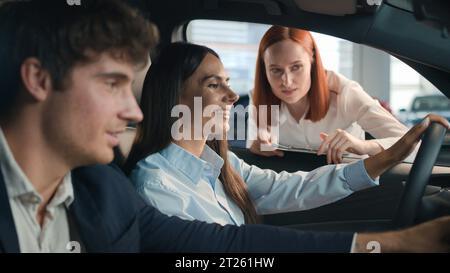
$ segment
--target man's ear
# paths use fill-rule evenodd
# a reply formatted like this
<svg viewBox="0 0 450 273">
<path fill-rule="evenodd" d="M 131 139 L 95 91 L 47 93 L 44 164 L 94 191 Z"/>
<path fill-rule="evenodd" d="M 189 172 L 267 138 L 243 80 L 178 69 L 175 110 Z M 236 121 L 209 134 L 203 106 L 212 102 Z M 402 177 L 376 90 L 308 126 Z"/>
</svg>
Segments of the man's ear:
<svg viewBox="0 0 450 273">
<path fill-rule="evenodd" d="M 25 60 L 22 64 L 20 70 L 22 82 L 25 88 L 25 91 L 30 95 L 37 101 L 44 101 L 47 97 L 51 89 L 51 79 L 48 71 L 43 68 L 40 61 L 37 58 L 31 57 Z"/>
</svg>

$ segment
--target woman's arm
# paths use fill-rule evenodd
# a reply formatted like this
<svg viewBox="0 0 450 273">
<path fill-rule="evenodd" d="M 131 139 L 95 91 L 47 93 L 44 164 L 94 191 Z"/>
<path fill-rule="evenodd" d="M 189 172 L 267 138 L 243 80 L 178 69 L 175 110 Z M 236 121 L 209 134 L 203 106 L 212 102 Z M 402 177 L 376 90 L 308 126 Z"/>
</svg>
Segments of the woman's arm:
<svg viewBox="0 0 450 273">
<path fill-rule="evenodd" d="M 389 148 L 380 153 L 368 158 L 364 160 L 364 164 L 367 171 L 370 177 L 374 178 L 379 176 L 383 173 L 388 169 L 394 166 L 399 163 L 405 158 L 412 152 L 419 141 L 421 136 L 425 131 L 428 127 L 431 122 L 438 122 L 450 130 L 450 125 L 448 121 L 444 118 L 436 115 L 430 114 L 423 121 L 412 128 L 401 138 L 393 145 Z"/>
<path fill-rule="evenodd" d="M 346 116 L 352 117 L 364 131 L 369 133 L 376 139 L 367 141 L 368 142 L 377 143 L 382 149 L 386 149 L 393 145 L 397 140 L 407 132 L 407 127 L 397 120 L 394 116 L 381 106 L 379 102 L 368 95 L 358 83 L 352 81 L 344 88 L 342 95 L 342 110 Z"/>
<path fill-rule="evenodd" d="M 263 170 L 255 166 L 250 166 L 231 153 L 229 157 L 233 166 L 241 175 L 248 186 L 249 192 L 255 202 L 259 213 L 270 213 L 309 209 L 330 203 L 343 198 L 354 192 L 377 184 L 378 182 L 374 180 L 387 170 L 403 160 L 414 148 L 431 121 L 440 123 L 450 129 L 448 121 L 440 116 L 429 115 L 422 123 L 414 127 L 389 149 L 363 160 L 347 165 L 330 165 L 321 167 L 310 172 L 301 172 L 289 173 L 285 172 L 277 173 L 271 170 Z"/>
<path fill-rule="evenodd" d="M 299 171 L 294 173 L 282 172 L 278 173 L 272 170 L 264 169 L 249 165 L 230 152 L 229 157 L 230 162 L 235 170 L 239 173 L 247 184 L 249 193 L 254 201 L 258 213 L 263 214 L 303 210 L 310 209 L 331 203 L 346 197 L 356 191 L 378 185 L 378 181 L 370 178 L 365 169 L 363 161 L 358 161 L 354 163 L 346 165 L 330 165 L 321 167 L 310 172 L 305 172 Z"/>
<path fill-rule="evenodd" d="M 327 134 L 321 133 L 322 142 L 318 150 L 318 154 L 326 154 L 328 163 L 338 163 L 342 162 L 342 156 L 345 151 L 361 155 L 374 155 L 390 147 L 407 132 L 407 127 L 402 124 L 391 114 L 387 111 L 374 99 L 367 94 L 357 82 L 351 81 L 340 75 L 333 73 L 334 85 L 339 86 L 337 100 L 338 116 L 349 124 L 356 122 L 366 132 L 370 133 L 376 139 L 368 140 L 360 139 L 351 135 L 344 130 L 338 129 L 334 132 Z"/>
</svg>

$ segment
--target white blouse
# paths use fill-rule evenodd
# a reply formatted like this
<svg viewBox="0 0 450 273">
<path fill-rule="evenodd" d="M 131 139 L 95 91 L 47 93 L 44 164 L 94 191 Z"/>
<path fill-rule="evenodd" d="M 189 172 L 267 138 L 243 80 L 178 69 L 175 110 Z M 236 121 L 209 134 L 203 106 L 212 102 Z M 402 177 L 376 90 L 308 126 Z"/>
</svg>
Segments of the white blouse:
<svg viewBox="0 0 450 273">
<path fill-rule="evenodd" d="M 281 102 L 279 120 L 279 134 L 278 138 L 272 139 L 273 143 L 302 148 L 317 150 L 321 144 L 320 133 L 323 132 L 329 134 L 333 133 L 337 129 L 341 129 L 360 139 L 365 139 L 365 132 L 370 133 L 381 146 L 386 149 L 392 145 L 402 136 L 408 131 L 407 127 L 401 123 L 391 114 L 382 107 L 379 102 L 368 95 L 357 82 L 348 79 L 338 73 L 331 71 L 327 71 L 328 84 L 330 91 L 330 104 L 329 109 L 325 117 L 319 121 L 315 122 L 305 119 L 304 116 L 297 122 L 290 113 L 285 103 Z M 248 133 L 247 147 L 250 147 L 252 141 L 256 139 L 256 114 L 249 106 Z"/>
</svg>

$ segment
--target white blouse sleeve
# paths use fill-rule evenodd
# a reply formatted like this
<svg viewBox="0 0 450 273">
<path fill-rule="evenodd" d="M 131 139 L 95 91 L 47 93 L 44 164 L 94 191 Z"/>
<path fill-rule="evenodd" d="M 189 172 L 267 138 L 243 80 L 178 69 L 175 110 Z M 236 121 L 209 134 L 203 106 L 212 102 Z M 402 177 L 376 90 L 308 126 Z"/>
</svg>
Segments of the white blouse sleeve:
<svg viewBox="0 0 450 273">
<path fill-rule="evenodd" d="M 338 104 L 339 111 L 342 111 L 342 116 L 351 118 L 359 124 L 363 130 L 369 133 L 374 137 L 376 142 L 386 149 L 393 145 L 397 140 L 407 132 L 407 127 L 401 123 L 391 114 L 381 106 L 379 102 L 368 95 L 357 82 L 348 80 L 341 92 Z"/>
</svg>

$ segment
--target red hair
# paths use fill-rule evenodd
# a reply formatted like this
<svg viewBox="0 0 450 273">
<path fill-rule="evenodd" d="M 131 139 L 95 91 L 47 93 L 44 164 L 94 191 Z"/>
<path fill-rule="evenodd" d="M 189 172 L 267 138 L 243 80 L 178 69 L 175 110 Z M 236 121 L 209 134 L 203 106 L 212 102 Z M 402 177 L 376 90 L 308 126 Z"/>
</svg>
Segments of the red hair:
<svg viewBox="0 0 450 273">
<path fill-rule="evenodd" d="M 268 110 L 267 117 L 269 126 L 271 121 L 271 105 L 280 105 L 281 101 L 273 93 L 267 78 L 263 56 L 266 49 L 275 43 L 286 40 L 291 40 L 301 45 L 312 58 L 311 71 L 311 86 L 307 96 L 309 101 L 310 106 L 305 118 L 314 122 L 321 120 L 327 113 L 329 106 L 329 91 L 327 81 L 326 73 L 323 67 L 319 51 L 313 38 L 309 31 L 300 29 L 277 26 L 272 26 L 264 35 L 261 40 L 259 46 L 256 65 L 254 91 L 252 97 L 257 113 L 260 105 L 267 105 Z"/>
</svg>

